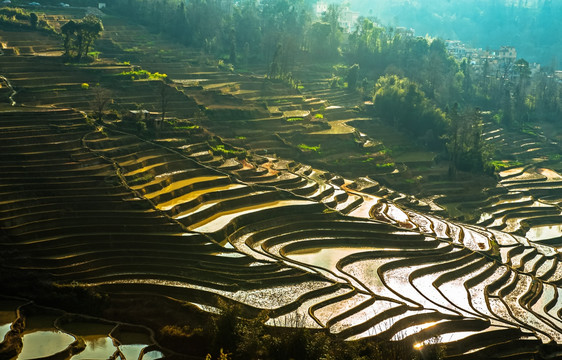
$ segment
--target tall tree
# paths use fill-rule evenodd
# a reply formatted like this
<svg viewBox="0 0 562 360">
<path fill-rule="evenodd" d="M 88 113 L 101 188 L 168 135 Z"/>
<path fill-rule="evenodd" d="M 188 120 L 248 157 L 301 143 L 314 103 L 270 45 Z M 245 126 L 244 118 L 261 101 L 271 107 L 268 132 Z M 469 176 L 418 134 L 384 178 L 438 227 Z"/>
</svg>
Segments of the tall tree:
<svg viewBox="0 0 562 360">
<path fill-rule="evenodd" d="M 64 43 L 63 44 L 65 50 L 64 55 L 67 57 L 74 57 L 72 52 L 73 48 L 72 43 L 76 34 L 78 27 L 77 23 L 72 20 L 70 20 L 61 27 L 61 32 L 63 36 Z"/>
<path fill-rule="evenodd" d="M 77 22 L 70 20 L 61 27 L 61 32 L 63 36 L 65 56 L 80 61 L 83 57 L 87 55 L 95 39 L 99 38 L 103 29 L 103 25 L 100 19 L 91 14 Z"/>
<path fill-rule="evenodd" d="M 111 97 L 111 93 L 108 89 L 98 86 L 93 89 L 93 94 L 91 102 L 91 105 L 94 111 L 94 115 L 99 122 L 101 122 L 106 105 L 112 101 Z"/>
</svg>

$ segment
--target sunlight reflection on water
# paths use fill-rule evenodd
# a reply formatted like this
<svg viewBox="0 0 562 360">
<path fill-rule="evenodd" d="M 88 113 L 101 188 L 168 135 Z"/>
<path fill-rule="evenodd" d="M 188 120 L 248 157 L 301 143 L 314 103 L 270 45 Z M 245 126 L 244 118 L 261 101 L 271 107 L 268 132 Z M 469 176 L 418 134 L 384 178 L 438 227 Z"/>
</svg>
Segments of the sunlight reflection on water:
<svg viewBox="0 0 562 360">
<path fill-rule="evenodd" d="M 86 347 L 84 351 L 71 358 L 72 360 L 87 359 L 91 359 L 95 358 L 97 359 L 108 358 L 114 354 L 117 349 L 114 345 L 112 339 L 106 336 L 105 337 L 85 338 Z"/>
<path fill-rule="evenodd" d="M 550 239 L 562 236 L 562 223 L 557 225 L 546 225 L 533 227 L 527 232 L 526 236 L 528 239 L 533 241 L 540 240 Z"/>
<path fill-rule="evenodd" d="M 22 360 L 38 358 L 52 355 L 65 349 L 76 340 L 71 335 L 58 331 L 38 331 L 31 333 L 23 335 L 23 349 L 17 359 Z"/>
</svg>

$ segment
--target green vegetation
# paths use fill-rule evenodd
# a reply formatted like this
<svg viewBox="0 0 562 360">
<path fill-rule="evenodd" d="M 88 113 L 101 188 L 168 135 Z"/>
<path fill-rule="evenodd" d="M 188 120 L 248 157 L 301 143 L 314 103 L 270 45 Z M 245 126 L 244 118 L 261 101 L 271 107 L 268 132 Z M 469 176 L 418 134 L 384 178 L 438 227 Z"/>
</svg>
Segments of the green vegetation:
<svg viewBox="0 0 562 360">
<path fill-rule="evenodd" d="M 98 60 L 101 53 L 98 51 L 92 51 L 87 53 L 88 57 L 89 57 L 95 60 Z"/>
<path fill-rule="evenodd" d="M 369 359 L 376 360 L 409 359 L 416 360 L 426 359 L 437 360 L 442 358 L 442 350 L 439 345 L 431 344 L 419 350 L 415 349 L 406 342 L 396 342 L 369 340 L 362 340 L 350 342 L 344 341 L 323 331 L 316 331 L 303 328 L 297 315 L 287 329 L 274 329 L 265 325 L 267 318 L 267 312 L 263 312 L 252 320 L 243 319 L 240 315 L 242 311 L 240 306 L 223 303 L 219 305 L 223 311 L 221 315 L 214 318 L 207 329 L 199 329 L 193 330 L 189 328 L 165 330 L 173 334 L 180 333 L 185 337 L 183 342 L 191 342 L 193 337 L 197 338 L 202 333 L 206 334 L 209 346 L 207 359 L 223 359 L 242 360 L 253 359 L 276 360 L 298 359 L 307 360 L 331 360 L 348 359 L 365 360 Z"/>
<path fill-rule="evenodd" d="M 442 142 L 441 137 L 446 132 L 448 124 L 448 120 L 444 112 L 437 108 L 433 102 L 428 99 L 416 83 L 406 78 L 401 78 L 395 75 L 389 75 L 380 78 L 375 86 L 373 102 L 375 103 L 376 114 L 382 118 L 387 120 L 395 127 L 408 132 L 414 137 L 423 138 L 426 143 L 431 147 L 438 148 Z"/>
<path fill-rule="evenodd" d="M 313 19 L 310 6 L 303 0 L 292 2 L 281 0 L 268 1 L 261 6 L 252 1 L 246 0 L 226 6 L 214 1 L 192 1 L 185 4 L 169 0 L 151 6 L 141 0 L 116 0 L 115 8 L 143 24 L 219 59 L 218 66 L 228 71 L 238 64 L 256 64 L 265 67 L 268 78 L 284 82 L 298 90 L 301 82 L 294 75 L 299 68 L 295 64 L 320 61 L 332 69 L 331 87 L 358 91 L 365 96 L 373 96 L 376 113 L 381 119 L 416 138 L 419 145 L 444 153 L 449 151 L 446 138 L 453 132 L 450 110 L 456 103 L 463 108 L 478 108 L 490 110 L 495 120 L 508 127 L 517 128 L 533 119 L 554 120 L 562 114 L 562 92 L 550 70 L 530 78 L 530 64 L 522 58 L 491 73 L 490 64 L 484 63 L 478 73 L 467 58 L 459 62 L 449 55 L 444 41 L 428 37 L 417 37 L 407 31 L 379 25 L 370 18 L 360 17 L 347 39 L 339 23 L 343 10 L 338 4 L 330 4 L 320 19 Z M 466 167 L 478 172 L 484 167 L 471 165 Z M 215 19 L 211 25 L 206 19 Z"/>
<path fill-rule="evenodd" d="M 480 84 L 471 72 L 469 62 L 465 60 L 460 64 L 448 56 L 441 40 L 407 37 L 389 28 L 380 27 L 368 19 L 361 19 L 355 32 L 346 41 L 338 24 L 338 7 L 332 4 L 320 21 L 313 22 L 300 12 L 305 10 L 304 2 L 298 1 L 293 6 L 284 6 L 292 2 L 279 0 L 264 3 L 263 7 L 254 8 L 252 2 L 244 1 L 233 3 L 229 11 L 221 12 L 220 2 L 208 1 L 173 2 L 165 0 L 154 5 L 147 1 L 139 2 L 132 0 L 128 4 L 143 4 L 131 12 L 142 14 L 153 11 L 155 19 L 140 18 L 165 34 L 169 24 L 156 16 L 163 16 L 172 7 L 181 15 L 178 19 L 170 17 L 170 23 L 176 21 L 178 32 L 177 37 L 183 36 L 190 39 L 195 46 L 199 45 L 203 52 L 221 57 L 218 61 L 209 61 L 207 65 L 212 66 L 212 71 L 216 71 L 216 66 L 225 71 L 234 71 L 234 65 L 243 61 L 252 61 L 262 65 L 263 73 L 267 73 L 270 79 L 287 81 L 294 87 L 299 81 L 294 79 L 291 70 L 302 59 L 310 59 L 319 54 L 325 54 L 323 61 L 334 63 L 345 62 L 345 64 L 325 66 L 326 70 L 333 69 L 332 86 L 343 90 L 332 91 L 336 99 L 360 95 L 356 90 L 367 96 L 365 100 L 372 99 L 377 120 L 360 119 L 354 122 L 366 123 L 374 127 L 382 122 L 393 127 L 394 131 L 388 131 L 390 139 L 396 130 L 406 134 L 408 139 L 414 139 L 419 143 L 411 146 L 405 141 L 391 150 L 384 148 L 375 154 L 380 144 L 373 140 L 368 146 L 366 141 L 360 143 L 358 133 L 345 134 L 332 143 L 318 139 L 326 134 L 315 134 L 309 137 L 300 134 L 286 138 L 278 136 L 275 146 L 288 148 L 292 153 L 298 152 L 289 140 L 305 153 L 302 157 L 317 160 L 321 150 L 337 155 L 330 158 L 325 162 L 339 164 L 342 168 L 354 162 L 378 175 L 390 173 L 397 165 L 387 155 L 409 151 L 420 145 L 440 151 L 442 160 L 448 156 L 451 176 L 455 176 L 458 170 L 464 171 L 483 172 L 497 171 L 522 164 L 516 161 L 492 161 L 492 152 L 483 139 L 484 116 L 475 104 L 484 103 L 494 110 L 489 117 L 495 116 L 499 122 L 505 125 L 525 125 L 529 119 L 525 117 L 541 108 L 541 96 L 535 95 L 529 76 L 529 64 L 525 61 L 519 61 L 515 63 L 518 75 L 515 79 L 488 78 L 488 85 Z M 441 357 L 438 352 L 427 354 L 415 351 L 410 343 L 383 343 L 370 339 L 364 341 L 346 342 L 330 335 L 328 331 L 322 330 L 318 331 L 305 329 L 300 317 L 296 314 L 291 324 L 295 329 L 273 329 L 265 325 L 269 315 L 265 313 L 257 314 L 255 303 L 243 308 L 234 307 L 228 303 L 214 304 L 216 292 L 211 296 L 198 298 L 206 304 L 216 305 L 223 310 L 222 316 L 215 316 L 203 326 L 172 323 L 161 326 L 155 326 L 159 340 L 170 343 L 175 348 L 190 349 L 194 343 L 204 348 L 204 355 L 209 359 L 371 359 L 416 358 L 433 359 Z M 107 160 L 117 164 L 125 162 L 122 166 L 124 173 L 131 170 L 145 176 L 130 176 L 129 185 L 139 185 L 151 181 L 155 176 L 164 178 L 139 192 L 150 194 L 154 191 L 167 194 L 155 196 L 151 208 L 160 200 L 171 201 L 170 197 L 182 196 L 181 192 L 200 190 L 206 182 L 200 187 L 177 186 L 173 191 L 160 191 L 163 187 L 174 188 L 173 182 L 185 180 L 191 173 L 182 171 L 181 175 L 175 178 L 169 174 L 178 175 L 177 169 L 184 169 L 189 166 L 189 162 L 178 163 L 186 159 L 173 158 L 178 154 L 167 151 L 163 154 L 158 154 L 156 150 L 150 148 L 151 143 L 134 144 L 135 137 L 129 135 L 108 140 L 106 144 L 101 143 L 99 134 L 94 134 L 91 150 L 109 154 Z M 161 85 L 161 99 L 162 119 L 166 127 L 165 142 L 185 144 L 190 143 L 196 145 L 183 148 L 186 152 L 191 151 L 208 153 L 206 141 L 215 156 L 201 156 L 206 167 L 202 170 L 207 174 L 212 172 L 212 167 L 219 162 L 220 156 L 245 158 L 248 154 L 243 150 L 225 144 L 218 135 L 212 138 L 207 137 L 211 132 L 203 132 L 201 138 L 187 136 L 181 139 L 166 130 L 192 130 L 200 127 L 184 120 L 166 120 L 167 89 L 173 89 L 166 80 L 155 83 L 139 82 L 135 86 L 148 88 L 153 91 L 156 85 Z M 188 282 L 192 279 L 199 283 L 209 282 L 234 291 L 238 289 L 258 289 L 260 284 L 259 277 L 247 272 L 247 259 L 234 259 L 236 264 L 225 273 L 220 270 L 227 262 L 226 256 L 222 257 L 221 265 L 217 267 L 210 262 L 211 256 L 204 257 L 199 264 L 197 259 L 177 272 L 178 281 Z M 295 174 L 311 174 L 308 180 L 319 179 L 317 183 L 328 184 L 330 180 L 334 184 L 345 181 L 331 172 L 321 173 L 305 167 L 295 170 L 297 167 L 288 162 L 280 166 L 271 162 L 273 155 L 259 156 L 257 151 L 255 156 L 248 157 L 248 164 L 244 163 L 243 172 L 247 174 L 254 170 L 270 183 L 270 179 L 287 169 Z M 228 111 L 238 106 L 238 100 L 243 101 L 228 93 L 238 91 L 239 87 L 223 82 L 219 79 L 213 83 L 211 91 L 193 89 L 195 99 L 193 108 L 200 109 L 207 105 L 210 112 L 218 107 L 209 104 L 203 95 L 215 94 L 222 99 L 227 98 L 232 101 L 224 111 L 228 122 Z M 61 302 L 66 306 L 69 301 L 73 307 L 80 303 L 89 306 L 91 300 L 94 306 L 103 306 L 103 298 L 96 299 L 96 292 L 89 293 L 78 285 L 53 287 L 61 292 L 51 296 L 65 294 L 69 297 Z M 89 100 L 100 125 L 106 103 L 110 103 L 112 96 L 99 85 L 90 87 L 89 83 L 82 83 L 81 87 L 84 91 L 79 94 Z M 84 55 L 79 55 L 84 47 L 86 56 L 94 56 L 97 52 L 88 52 L 87 40 L 78 31 L 72 32 L 66 28 L 65 37 L 67 56 L 79 59 Z M 111 77 L 100 77 L 104 79 L 161 80 L 166 78 L 166 74 L 154 73 L 138 68 L 134 68 Z M 230 139 L 239 131 L 253 135 L 258 132 L 259 128 L 244 129 L 230 128 L 233 123 L 216 121 Z M 336 154 L 344 140 L 361 149 L 358 156 L 348 162 L 346 149 Z M 404 182 L 411 184 L 421 184 L 431 166 L 422 166 L 416 169 L 424 172 L 424 176 L 416 174 L 412 175 L 404 171 L 405 176 L 410 176 Z M 373 191 L 385 190 L 383 185 L 366 181 L 351 184 L 349 189 L 367 189 Z M 146 114 L 147 121 L 140 121 L 140 115 L 129 125 L 136 126 L 138 131 L 147 136 L 147 122 L 152 128 L 153 124 Z M 193 17 L 202 14 L 209 16 L 218 15 L 215 25 L 221 32 L 201 20 Z M 284 27 L 276 29 L 258 19 L 252 24 L 250 16 L 267 16 L 279 26 Z M 114 81 L 112 85 L 117 85 L 115 91 L 127 92 L 131 84 L 126 81 Z M 147 169 L 139 168 L 140 164 L 132 165 L 130 170 L 126 170 L 142 150 L 144 159 L 142 165 L 151 167 Z M 385 329 L 372 329 L 383 331 L 383 336 L 398 331 L 403 326 L 412 326 L 405 323 L 398 324 L 385 334 Z M 288 304 L 271 316 L 275 318 L 281 313 L 286 315 L 294 304 Z M 523 126 L 523 132 L 536 137 L 540 132 L 535 132 L 532 127 Z M 251 128 L 258 121 L 247 120 L 249 116 L 238 122 Z M 304 124 L 314 128 L 328 127 L 323 121 Z M 125 253 L 123 268 L 134 261 L 134 257 Z M 430 163 L 433 156 L 420 156 L 414 160 L 422 160 L 423 164 Z M 245 37 L 244 49 L 253 49 L 239 53 L 239 39 Z M 360 200 L 349 196 L 348 211 Z M 327 324 L 339 322 L 350 310 L 327 322 Z M 248 24 L 264 25 L 258 29 L 243 31 Z M 60 163 L 66 164 L 69 158 L 78 164 L 80 160 L 65 155 Z M 309 297 L 303 296 L 294 303 L 295 309 L 301 305 L 303 299 L 308 301 Z M 258 53 L 253 55 L 255 49 L 270 50 L 270 54 L 266 55 Z M 292 117 L 285 120 L 289 122 L 303 121 L 302 117 Z M 493 257 L 498 255 L 498 244 L 492 244 Z M 242 190 L 234 188 L 233 194 L 243 200 L 244 196 L 239 196 Z M 448 325 L 438 324 L 436 332 L 446 330 Z M 231 200 L 227 209 L 223 209 L 219 200 L 217 207 L 219 211 L 230 210 Z M 197 269 L 199 265 L 206 268 L 200 278 Z M 245 222 L 251 222 L 250 217 L 234 225 L 246 226 Z M 317 141 L 322 143 L 316 146 L 299 143 L 303 141 L 310 143 Z M 303 40 L 293 32 L 294 28 L 300 29 Z M 423 336 L 428 337 L 433 329 L 424 329 Z M 85 77 L 78 81 L 89 81 L 96 82 L 95 78 Z M 219 85 L 229 90 L 221 94 L 217 89 Z M 149 98 L 154 92 L 142 92 L 142 96 Z M 27 257 L 22 255 L 23 266 L 28 266 Z M 234 276 L 237 269 L 243 269 L 242 276 Z M 377 324 L 374 319 L 366 319 L 366 324 Z M 205 195 L 197 200 L 208 201 L 210 195 Z M 251 38 L 261 32 L 263 37 L 257 40 Z M 335 202 L 340 197 L 339 190 L 333 196 Z M 203 244 L 216 245 L 209 243 L 209 238 L 204 237 Z M 322 213 L 331 214 L 335 210 L 325 209 Z M 317 38 L 320 43 L 309 43 L 312 38 Z M 265 79 L 264 84 L 269 85 L 275 81 Z M 314 118 L 323 119 L 323 114 L 317 113 Z M 202 118 L 200 124 L 213 122 Z M 19 184 L 14 184 L 15 191 L 20 191 Z M 81 143 L 86 144 L 90 141 L 83 137 Z M 313 102 L 304 106 L 314 107 L 317 103 Z M 270 122 L 280 125 L 276 117 Z M 42 284 L 47 282 L 41 278 L 36 281 Z M 30 25 L 38 22 L 30 17 Z M 129 126 L 126 124 L 112 124 L 111 126 Z M 98 125 L 98 131 L 103 132 L 104 127 Z M 20 141 L 7 137 L 11 143 Z M 177 222 L 173 227 L 174 232 L 178 231 Z M 94 66 L 82 66 L 90 71 Z M 226 229 L 223 235 L 229 235 L 230 230 Z M 167 255 L 163 258 L 165 262 L 171 258 Z M 221 175 L 219 181 L 228 180 Z M 233 179 L 237 176 L 235 172 L 231 172 Z M 154 104 L 150 104 L 150 109 L 154 111 Z M 334 118 L 341 116 L 338 110 Z M 244 141 L 243 135 L 236 138 Z M 473 251 L 474 256 L 478 256 L 478 251 Z M 399 311 L 407 309 L 401 305 Z M 275 134 L 267 129 L 268 135 Z M 308 191 L 308 184 L 302 191 Z M 547 78 L 545 84 L 551 86 Z M 291 108 L 295 104 L 291 104 L 285 108 Z M 438 176 L 431 173 L 427 177 Z M 199 32 L 186 32 L 195 29 Z M 393 176 L 380 176 L 392 179 Z M 364 309 L 360 304 L 357 310 Z M 555 104 L 552 111 L 557 112 Z M 409 158 L 403 162 L 414 161 Z M 247 321 L 246 316 L 254 318 Z M 106 178 L 106 184 L 112 178 Z M 214 212 L 214 208 L 205 211 Z M 161 273 L 159 267 L 156 276 Z M 453 320 L 460 322 L 460 317 Z M 188 251 L 194 249 L 189 245 Z M 302 129 L 306 126 L 295 126 Z M 110 147 L 111 151 L 103 151 Z M 458 194 L 462 191 L 454 189 Z M 250 169 L 254 164 L 256 169 Z M 277 100 L 280 104 L 285 101 Z M 402 201 L 406 201 L 401 194 Z M 233 211 L 237 211 L 233 204 Z M 400 170 L 406 167 L 401 165 Z"/>
<path fill-rule="evenodd" d="M 306 151 L 319 153 L 321 147 L 320 145 L 314 146 L 310 146 L 303 143 L 301 144 L 299 144 L 298 147 L 300 149 Z"/>
<path fill-rule="evenodd" d="M 449 129 L 447 147 L 450 158 L 449 167 L 449 175 L 454 178 L 458 170 L 480 172 L 490 172 L 490 168 L 487 166 L 491 153 L 491 149 L 482 141 L 482 118 L 479 109 L 470 110 L 460 113 L 457 103 L 450 112 L 451 124 Z"/>
<path fill-rule="evenodd" d="M 391 162 L 387 163 L 381 164 L 376 164 L 376 167 L 380 169 L 384 169 L 393 168 L 395 167 L 395 163 Z"/>
<path fill-rule="evenodd" d="M 154 175 L 150 174 L 146 174 L 146 175 L 138 177 L 136 177 L 128 182 L 128 185 L 131 186 L 142 184 L 153 180 L 154 179 Z"/>
<path fill-rule="evenodd" d="M 167 78 L 167 74 L 161 74 L 157 72 L 153 73 L 143 69 L 141 69 L 137 70 L 125 71 L 118 74 L 119 77 L 129 78 L 132 80 L 139 80 L 143 79 L 154 80 L 159 80 Z"/>
<path fill-rule="evenodd" d="M 549 65 L 553 62 L 559 69 L 562 65 L 560 55 L 559 41 L 551 36 L 562 27 L 562 21 L 560 17 L 551 15 L 562 13 L 562 3 L 558 1 L 521 1 L 499 0 L 493 2 L 485 0 L 471 0 L 460 2 L 454 2 L 447 0 L 424 1 L 422 6 L 411 6 L 410 2 L 400 1 L 389 1 L 378 4 L 376 16 L 381 22 L 415 29 L 418 34 L 429 34 L 446 38 L 456 38 L 464 42 L 472 43 L 474 47 L 483 48 L 495 46 L 499 44 L 509 44 L 517 48 L 525 58 L 531 57 L 531 61 Z M 357 0 L 352 3 L 354 9 L 366 14 L 373 8 L 372 2 L 368 0 Z"/>
<path fill-rule="evenodd" d="M 383 149 L 379 151 L 381 154 L 386 155 L 392 155 L 393 151 L 394 150 L 384 147 L 383 148 Z"/>
<path fill-rule="evenodd" d="M 64 47 L 65 55 L 68 59 L 79 62 L 88 54 L 95 40 L 100 37 L 103 30 L 103 25 L 101 20 L 93 15 L 88 15 L 79 21 L 70 20 L 61 27 L 61 31 L 64 41 Z"/>
<path fill-rule="evenodd" d="M 173 129 L 176 130 L 190 130 L 197 129 L 201 128 L 197 125 L 191 125 L 187 126 L 174 126 Z"/>
<path fill-rule="evenodd" d="M 38 30 L 49 33 L 56 33 L 52 26 L 50 26 L 44 18 L 36 13 L 32 12 L 19 8 L 4 7 L 0 9 L 0 24 L 11 27 Z"/>
<path fill-rule="evenodd" d="M 220 144 L 216 144 L 218 145 L 211 145 L 211 150 L 212 148 L 213 153 L 221 155 L 227 157 L 234 157 L 243 156 L 247 153 L 243 150 L 230 149 L 225 146 L 226 145 Z"/>
<path fill-rule="evenodd" d="M 514 167 L 522 166 L 524 164 L 518 161 L 501 161 L 497 160 L 495 161 L 490 161 L 486 164 L 491 170 L 495 172 L 499 172 L 506 169 Z"/>
</svg>

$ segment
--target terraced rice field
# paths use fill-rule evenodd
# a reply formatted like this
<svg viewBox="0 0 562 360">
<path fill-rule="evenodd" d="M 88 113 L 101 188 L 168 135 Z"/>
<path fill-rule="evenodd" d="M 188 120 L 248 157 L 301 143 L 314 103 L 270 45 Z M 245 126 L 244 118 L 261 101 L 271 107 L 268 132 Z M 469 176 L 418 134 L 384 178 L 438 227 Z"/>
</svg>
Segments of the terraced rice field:
<svg viewBox="0 0 562 360">
<path fill-rule="evenodd" d="M 291 173 L 289 164 L 264 158 L 259 166 L 243 161 L 206 158 L 192 145 L 176 151 L 109 128 L 105 134 L 87 125 L 81 113 L 65 110 L 3 112 L 1 118 L 2 201 L 0 208 L 2 227 L 9 237 L 0 246 L 12 249 L 16 255 L 5 265 L 16 268 L 44 270 L 63 282 L 73 281 L 111 293 L 154 293 L 190 302 L 211 310 L 219 298 L 244 305 L 251 314 L 268 308 L 271 325 L 291 324 L 298 317 L 308 327 L 323 328 L 348 340 L 374 336 L 382 339 L 407 341 L 413 345 L 437 340 L 444 344 L 449 359 L 486 357 L 492 354 L 515 359 L 540 353 L 543 344 L 561 342 L 559 284 L 562 274 L 556 249 L 492 229 L 452 223 L 436 217 L 399 209 L 382 198 L 351 190 L 354 186 L 303 167 Z"/>
<path fill-rule="evenodd" d="M 92 318 L 73 315 L 52 309 L 39 307 L 29 302 L 10 300 L 0 298 L 0 322 L 6 331 L 0 334 L 3 338 L 10 329 L 11 324 L 15 324 L 25 319 L 26 326 L 22 338 L 23 347 L 21 352 L 17 355 L 17 359 L 29 359 L 51 357 L 57 358 L 86 359 L 128 358 L 149 360 L 162 358 L 164 354 L 158 350 L 154 343 L 152 331 L 146 328 L 120 323 L 114 323 Z M 83 350 L 77 351 L 80 346 Z"/>
<path fill-rule="evenodd" d="M 560 264 L 562 165 L 547 155 L 559 152 L 559 144 L 538 136 L 517 136 L 487 123 L 487 141 L 497 144 L 498 156 L 523 164 L 499 173 L 500 182 L 490 182 L 479 197 L 464 193 L 464 182 L 429 181 L 420 195 L 426 202 L 383 186 L 370 177 L 351 179 L 320 169 L 321 160 L 298 145 L 319 145 L 322 158 L 367 160 L 382 151 L 383 143 L 353 127 L 366 121 L 352 108 L 358 99 L 340 90 L 327 90 L 327 82 L 319 80 L 303 83 L 308 92 L 298 95 L 257 75 L 227 74 L 194 58 L 189 61 L 164 61 L 162 56 L 138 57 L 145 68 L 166 74 L 182 92 L 175 92 L 169 115 L 191 119 L 199 107 L 208 109 L 201 123 L 230 143 L 246 150 L 241 156 L 227 156 L 206 136 L 186 138 L 172 132 L 148 142 L 116 125 L 90 126 L 81 112 L 64 108 L 90 110 L 89 98 L 80 88 L 82 82 L 96 83 L 129 67 L 107 63 L 99 67 L 69 68 L 52 57 L 0 55 L 1 70 L 18 90 L 17 102 L 31 107 L 9 107 L 0 113 L 0 226 L 4 234 L 0 248 L 13 254 L 5 263 L 7 268 L 45 272 L 60 282 L 77 284 L 111 294 L 153 294 L 185 301 L 207 311 L 218 312 L 219 300 L 241 305 L 247 317 L 269 310 L 268 324 L 278 326 L 303 326 L 324 330 L 347 340 L 374 337 L 421 348 L 425 343 L 442 343 L 446 359 L 508 359 L 557 358 L 562 340 L 562 269 Z M 100 343 L 110 356 L 132 344 L 114 333 L 116 324 L 100 323 L 98 333 L 82 332 L 80 323 L 57 327 L 63 314 L 52 314 L 29 326 L 22 336 L 55 336 L 61 343 L 53 352 L 67 351 L 77 338 Z M 115 101 L 126 110 L 138 103 L 158 110 L 158 82 L 128 82 L 115 91 Z M 148 36 L 143 27 L 130 28 L 109 20 L 103 40 L 115 39 L 121 46 L 111 57 L 133 53 L 122 50 L 136 46 L 135 37 Z M 167 352 L 147 336 L 131 351 L 136 358 L 143 348 L 146 360 Z M 482 215 L 464 223 L 444 219 L 441 206 L 459 214 L 472 212 Z M 0 307 L 0 336 L 4 336 L 16 319 L 10 311 Z M 423 167 L 432 154 L 425 154 L 404 167 Z M 380 179 L 390 179 L 405 168 L 396 166 Z M 73 358 L 87 358 L 92 345 Z M 52 355 L 48 350 L 31 357 Z M 37 334 L 55 329 L 54 335 Z"/>
</svg>

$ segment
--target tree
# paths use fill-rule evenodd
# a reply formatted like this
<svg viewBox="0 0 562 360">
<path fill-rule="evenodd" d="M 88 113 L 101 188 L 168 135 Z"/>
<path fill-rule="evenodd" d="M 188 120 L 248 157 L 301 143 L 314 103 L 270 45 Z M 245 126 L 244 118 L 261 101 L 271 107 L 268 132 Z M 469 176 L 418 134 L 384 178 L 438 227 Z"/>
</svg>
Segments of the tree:
<svg viewBox="0 0 562 360">
<path fill-rule="evenodd" d="M 65 54 L 66 57 L 79 61 L 86 55 L 87 55 L 95 39 L 99 38 L 103 29 L 103 25 L 100 19 L 91 14 L 77 22 L 71 20 L 63 25 L 61 28 L 61 32 L 63 35 Z"/>
<path fill-rule="evenodd" d="M 490 151 L 487 148 L 482 138 L 482 125 L 483 127 L 482 117 L 479 109 L 469 109 L 461 113 L 458 104 L 455 104 L 449 114 L 451 124 L 448 135 L 447 148 L 450 160 L 449 167 L 449 175 L 454 178 L 458 170 L 477 172 L 483 172 L 487 170 L 486 165 Z"/>
<path fill-rule="evenodd" d="M 90 14 L 85 17 L 81 22 L 79 28 L 79 42 L 78 47 L 79 51 L 77 57 L 79 61 L 83 56 L 88 54 L 89 50 L 93 43 L 93 41 L 100 37 L 103 30 L 103 25 L 100 19 L 95 16 Z"/>
<path fill-rule="evenodd" d="M 462 89 L 464 94 L 465 100 L 469 101 L 473 98 L 474 94 L 474 90 L 472 78 L 472 69 L 470 64 L 467 59 L 463 59 L 460 65 L 460 68 L 463 75 Z"/>
<path fill-rule="evenodd" d="M 447 148 L 449 155 L 449 170 L 448 170 L 450 178 L 455 178 L 457 173 L 457 167 L 458 159 L 460 151 L 460 144 L 461 140 L 460 138 L 461 134 L 459 130 L 461 125 L 461 121 L 459 113 L 459 107 L 458 103 L 455 103 L 452 108 L 448 115 L 450 119 L 450 125 L 448 137 Z"/>
<path fill-rule="evenodd" d="M 528 117 L 527 99 L 528 89 L 531 72 L 529 67 L 529 63 L 525 59 L 520 59 L 515 62 L 515 70 L 518 76 L 518 81 L 517 86 L 515 90 L 515 105 L 516 111 L 519 117 L 520 122 L 525 122 Z"/>
<path fill-rule="evenodd" d="M 72 57 L 72 48 L 73 50 L 72 43 L 76 34 L 76 32 L 78 27 L 77 23 L 72 20 L 70 20 L 61 27 L 61 32 L 63 36 L 64 42 L 64 47 L 65 51 L 64 55 L 69 58 Z"/>
<path fill-rule="evenodd" d="M 309 30 L 308 35 L 310 45 L 310 49 L 311 53 L 314 58 L 325 59 L 329 57 L 331 49 L 329 45 L 329 38 L 331 30 L 330 24 L 325 22 L 316 22 L 312 24 Z"/>
<path fill-rule="evenodd" d="M 170 95 L 170 90 L 171 90 L 167 84 L 163 81 L 162 82 L 160 92 L 161 117 L 162 123 L 164 122 L 166 114 L 168 107 Z"/>
<path fill-rule="evenodd" d="M 102 122 L 103 113 L 106 106 L 111 100 L 111 92 L 107 89 L 103 88 L 97 85 L 93 90 L 93 97 L 91 103 L 92 108 L 93 107 L 94 111 L 94 115 L 98 121 L 98 122 Z"/>
<path fill-rule="evenodd" d="M 357 82 L 359 75 L 359 66 L 358 64 L 354 64 L 348 69 L 346 77 L 346 81 L 348 84 L 348 88 L 352 90 L 355 90 Z"/>
<path fill-rule="evenodd" d="M 273 57 L 273 59 L 269 67 L 268 77 L 273 79 L 280 78 L 282 77 L 283 73 L 280 62 L 280 60 L 283 49 L 281 44 L 277 44 L 277 48 Z"/>
<path fill-rule="evenodd" d="M 30 12 L 29 18 L 30 26 L 34 29 L 36 29 L 38 24 L 38 17 L 36 13 L 32 12 L 31 14 Z"/>
<path fill-rule="evenodd" d="M 339 22 L 341 15 L 341 7 L 336 4 L 330 4 L 325 12 L 322 17 L 323 21 L 330 25 L 330 30 L 329 35 L 327 39 L 329 48 L 333 54 L 330 55 L 337 55 L 339 52 L 339 48 L 342 41 L 343 36 L 343 32 L 341 26 L 340 28 Z"/>
<path fill-rule="evenodd" d="M 446 133 L 448 124 L 445 114 L 429 99 L 425 95 L 418 84 L 406 78 L 401 78 L 395 75 L 388 75 L 381 78 L 376 82 L 373 102 L 377 113 L 381 118 L 390 120 L 393 126 L 418 137 L 425 134 L 432 134 L 427 144 L 437 148 L 442 144 L 440 137 Z"/>
</svg>

